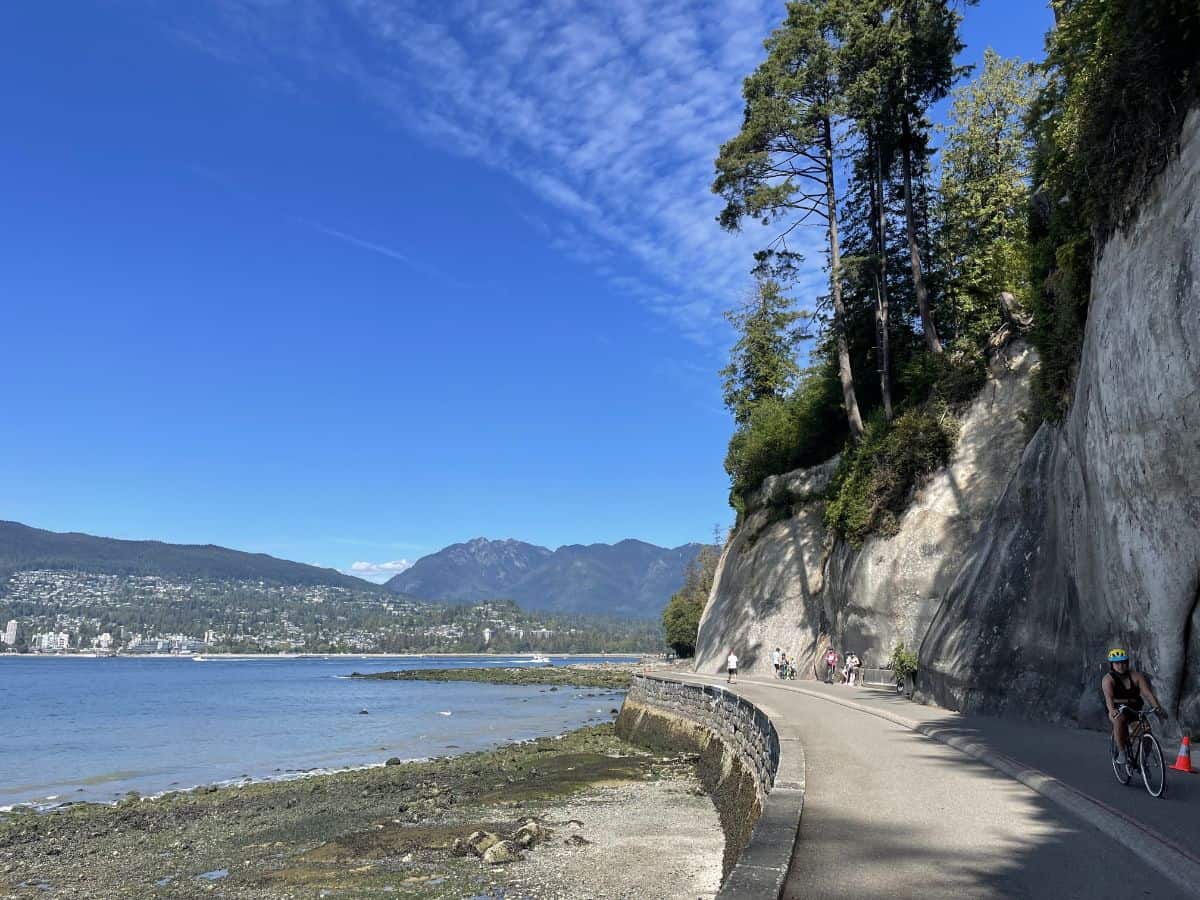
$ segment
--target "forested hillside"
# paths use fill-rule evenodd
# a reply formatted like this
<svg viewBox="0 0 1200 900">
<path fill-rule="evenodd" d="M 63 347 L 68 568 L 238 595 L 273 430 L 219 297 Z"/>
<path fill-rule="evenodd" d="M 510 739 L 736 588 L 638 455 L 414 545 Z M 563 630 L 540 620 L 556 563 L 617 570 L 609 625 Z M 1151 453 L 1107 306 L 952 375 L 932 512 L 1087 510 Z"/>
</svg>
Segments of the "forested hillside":
<svg viewBox="0 0 1200 900">
<path fill-rule="evenodd" d="M 209 545 L 184 545 L 159 542 L 122 540 L 75 533 L 59 533 L 33 528 L 14 522 L 0 522 L 0 585 L 9 573 L 26 570 L 69 570 L 117 575 L 170 577 L 182 580 L 194 579 L 267 581 L 284 585 L 326 585 L 379 593 L 378 586 L 335 570 Z"/>
<path fill-rule="evenodd" d="M 1196 92 L 1197 8 L 1185 0 L 1056 0 L 1045 62 L 1036 65 L 988 52 L 973 72 L 957 66 L 961 6 L 946 0 L 805 0 L 788 4 L 786 20 L 766 38 L 767 59 L 745 80 L 743 128 L 719 149 L 713 190 L 726 202 L 719 221 L 728 229 L 762 233 L 762 247 L 752 263 L 756 289 L 728 316 L 739 334 L 729 366 L 721 372 L 735 427 L 726 460 L 734 509 L 767 477 L 843 454 L 828 491 L 827 524 L 856 544 L 872 533 L 891 533 L 916 484 L 950 459 L 962 407 L 984 383 L 987 357 L 1018 333 L 1027 332 L 1040 357 L 1027 424 L 1059 420 L 1070 403 L 1088 305 L 1092 258 L 1098 241 L 1120 225 L 1175 149 L 1182 120 Z M 824 289 L 806 291 L 804 248 L 816 233 L 823 234 Z M 949 95 L 953 107 L 945 126 L 931 124 L 931 108 Z"/>
</svg>

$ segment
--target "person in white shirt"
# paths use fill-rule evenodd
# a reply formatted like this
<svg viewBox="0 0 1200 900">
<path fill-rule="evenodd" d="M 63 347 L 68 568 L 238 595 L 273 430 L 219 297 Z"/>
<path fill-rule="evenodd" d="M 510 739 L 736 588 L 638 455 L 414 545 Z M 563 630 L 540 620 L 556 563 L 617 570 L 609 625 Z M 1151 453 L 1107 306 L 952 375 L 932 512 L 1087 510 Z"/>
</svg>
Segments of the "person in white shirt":
<svg viewBox="0 0 1200 900">
<path fill-rule="evenodd" d="M 773 667 L 778 678 L 780 667 L 782 663 L 782 653 L 781 648 L 777 647 L 774 651 L 772 656 L 773 662 Z"/>
<path fill-rule="evenodd" d="M 850 652 L 846 654 L 845 663 L 845 681 L 847 685 L 854 686 L 856 681 L 857 672 L 860 665 L 860 661 L 856 653 Z"/>
<path fill-rule="evenodd" d="M 731 650 L 728 656 L 727 663 L 727 673 L 728 671 L 727 683 L 732 683 L 736 676 L 738 663 L 738 659 L 734 652 Z"/>
</svg>

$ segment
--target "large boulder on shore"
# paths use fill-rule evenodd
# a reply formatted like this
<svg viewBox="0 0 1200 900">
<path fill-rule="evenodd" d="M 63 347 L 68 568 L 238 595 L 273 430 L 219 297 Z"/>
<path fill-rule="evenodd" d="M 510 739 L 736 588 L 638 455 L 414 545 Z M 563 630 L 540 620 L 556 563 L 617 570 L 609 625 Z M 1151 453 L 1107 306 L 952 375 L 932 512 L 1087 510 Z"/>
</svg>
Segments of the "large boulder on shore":
<svg viewBox="0 0 1200 900">
<path fill-rule="evenodd" d="M 502 840 L 500 836 L 492 832 L 476 831 L 471 834 L 466 840 L 466 844 L 470 851 L 477 856 L 482 857 L 488 849 Z"/>
<path fill-rule="evenodd" d="M 530 848 L 548 839 L 551 835 L 550 831 L 535 821 L 529 821 L 523 825 L 512 835 L 511 840 L 523 848 Z"/>
<path fill-rule="evenodd" d="M 513 841 L 504 840 L 492 845 L 484 852 L 482 859 L 486 863 L 495 865 L 518 861 L 523 858 L 520 846 Z"/>
</svg>

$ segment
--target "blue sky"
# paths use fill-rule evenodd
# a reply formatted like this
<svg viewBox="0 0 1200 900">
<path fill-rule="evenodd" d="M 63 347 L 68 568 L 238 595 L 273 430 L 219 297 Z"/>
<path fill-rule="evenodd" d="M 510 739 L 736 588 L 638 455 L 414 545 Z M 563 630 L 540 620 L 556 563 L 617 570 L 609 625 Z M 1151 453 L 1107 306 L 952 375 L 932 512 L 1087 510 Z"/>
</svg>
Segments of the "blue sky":
<svg viewBox="0 0 1200 900">
<path fill-rule="evenodd" d="M 761 59 L 761 40 L 782 15 L 782 4 L 757 0 L 399 2 L 380 0 L 213 0 L 191 3 L 79 0 L 71 4 L 8 3 L 0 13 L 0 316 L 0 388 L 0 517 L 50 529 L 231 546 L 381 576 L 410 560 L 471 536 L 513 537 L 550 546 L 636 537 L 667 546 L 706 538 L 730 521 L 722 461 L 731 426 L 716 375 L 732 340 L 720 314 L 746 291 L 749 254 L 763 235 L 725 236 L 713 221 L 719 203 L 708 193 L 713 155 L 740 124 L 740 81 Z M 988 0 L 966 12 L 964 63 L 976 62 L 989 44 L 1003 54 L 1037 58 L 1052 18 L 1043 0 Z"/>
</svg>

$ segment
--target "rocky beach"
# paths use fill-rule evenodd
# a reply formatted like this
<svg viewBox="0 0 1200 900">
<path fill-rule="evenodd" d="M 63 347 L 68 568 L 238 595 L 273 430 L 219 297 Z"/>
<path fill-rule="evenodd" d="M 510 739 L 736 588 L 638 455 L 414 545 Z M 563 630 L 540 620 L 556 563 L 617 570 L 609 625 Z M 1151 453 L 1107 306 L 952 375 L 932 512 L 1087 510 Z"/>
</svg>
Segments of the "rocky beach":
<svg viewBox="0 0 1200 900">
<path fill-rule="evenodd" d="M 693 755 L 647 751 L 617 739 L 609 723 L 487 751 L 313 776 L 291 781 L 212 786 L 150 798 L 131 795 L 115 805 L 79 804 L 44 813 L 18 809 L 0 816 L 0 897 L 444 898 L 691 898 L 713 896 L 719 885 L 724 839 L 716 811 L 698 779 Z M 516 671 L 542 677 L 606 679 L 604 684 L 561 681 L 572 686 L 616 687 L 610 681 L 625 671 L 546 669 Z M 487 678 L 524 677 L 491 670 Z"/>
</svg>

